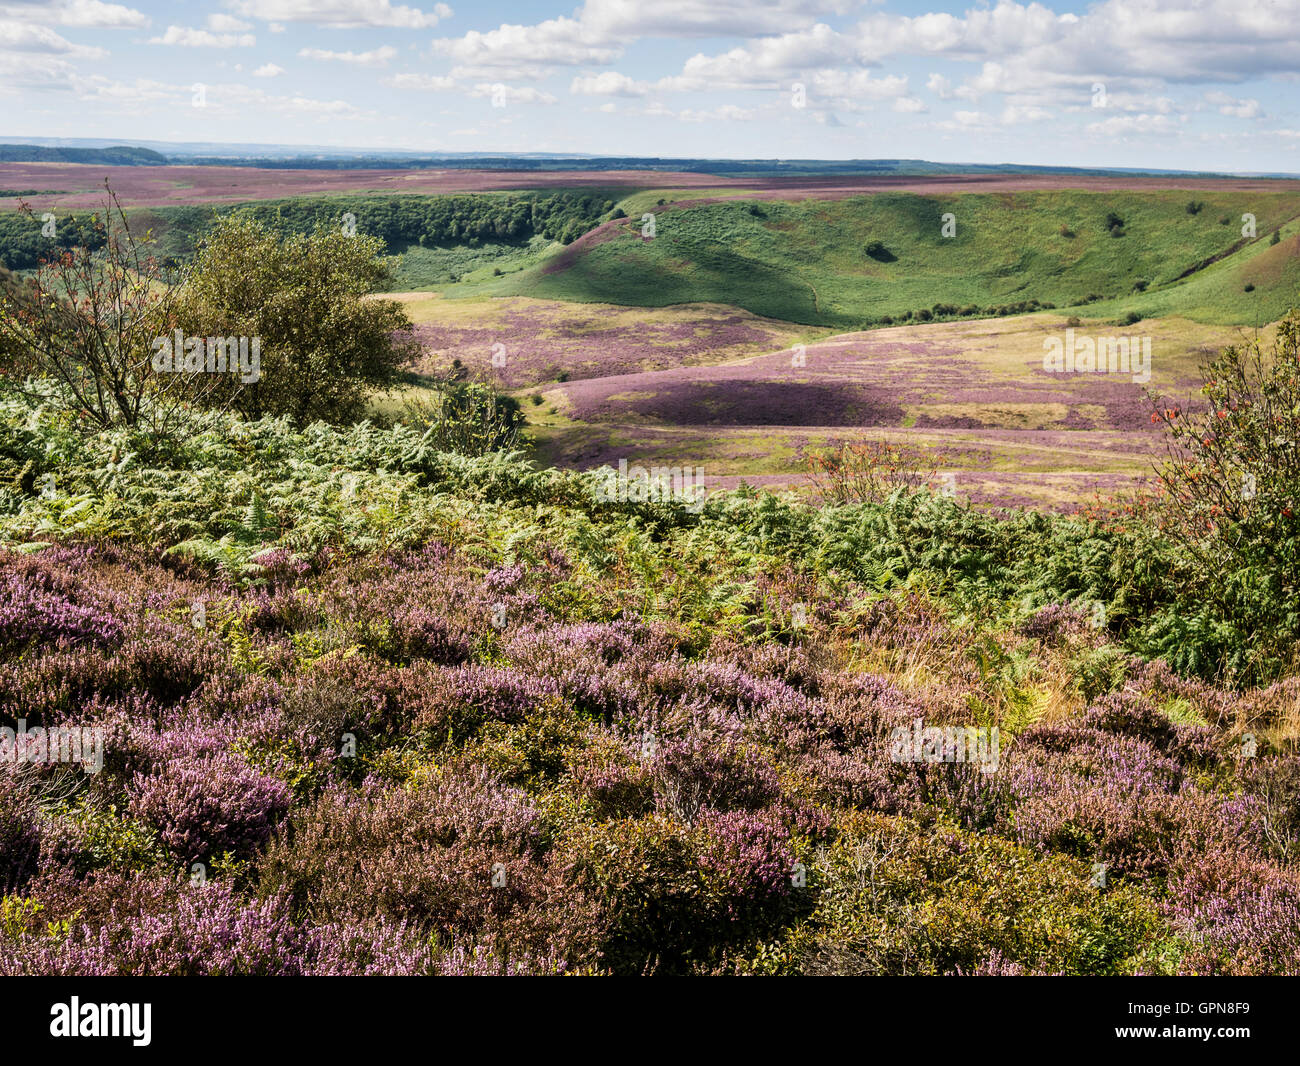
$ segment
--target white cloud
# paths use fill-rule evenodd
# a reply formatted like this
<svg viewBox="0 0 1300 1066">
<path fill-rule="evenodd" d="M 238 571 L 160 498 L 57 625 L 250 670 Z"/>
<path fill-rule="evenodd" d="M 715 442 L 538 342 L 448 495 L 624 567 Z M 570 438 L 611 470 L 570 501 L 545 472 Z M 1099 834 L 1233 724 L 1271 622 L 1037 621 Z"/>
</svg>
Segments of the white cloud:
<svg viewBox="0 0 1300 1066">
<path fill-rule="evenodd" d="M 1009 104 L 1003 110 L 1000 117 L 1000 122 L 1004 125 L 1017 125 L 1025 123 L 1040 121 L 1052 117 L 1051 112 L 1043 108 L 1034 106 Z"/>
<path fill-rule="evenodd" d="M 871 78 L 869 71 L 855 71 L 851 73 L 840 70 L 822 70 L 813 73 L 811 89 L 818 96 L 836 100 L 839 106 L 853 108 L 863 101 L 872 102 L 896 98 L 907 94 L 909 79 L 905 76 L 889 75 L 882 78 Z"/>
<path fill-rule="evenodd" d="M 132 82 L 121 82 L 97 75 L 84 78 L 73 78 L 72 85 L 79 99 L 90 102 L 100 102 L 112 104 L 116 108 L 130 108 L 137 109 L 142 105 L 164 102 L 177 102 L 183 97 L 188 100 L 191 93 L 190 87 L 169 84 L 149 79 L 137 79 Z"/>
<path fill-rule="evenodd" d="M 226 14 L 215 13 L 207 16 L 207 28 L 215 32 L 230 33 L 241 33 L 253 29 L 253 24 Z"/>
<path fill-rule="evenodd" d="M 384 83 L 394 88 L 405 90 L 444 91 L 455 88 L 456 82 L 452 77 L 408 73 L 397 75 L 384 79 Z"/>
<path fill-rule="evenodd" d="M 227 5 L 239 15 L 278 22 L 297 22 L 317 24 L 337 28 L 382 27 L 413 29 L 430 28 L 453 15 L 452 9 L 444 3 L 435 4 L 432 11 L 401 5 L 394 6 L 389 0 L 229 0 Z"/>
<path fill-rule="evenodd" d="M 587 0 L 578 16 L 583 25 L 608 39 L 644 37 L 748 37 L 786 32 L 810 25 L 818 16 L 847 13 L 860 5 L 860 0 L 656 0 Z"/>
<path fill-rule="evenodd" d="M 1206 102 L 1217 108 L 1220 114 L 1238 118 L 1248 119 L 1262 117 L 1263 111 L 1259 101 L 1255 99 L 1247 99 L 1237 98 L 1219 91 L 1212 91 L 1205 94 Z"/>
<path fill-rule="evenodd" d="M 698 54 L 685 61 L 681 77 L 673 87 L 690 89 L 764 87 L 789 89 L 782 83 L 792 79 L 798 80 L 807 69 L 828 67 L 852 59 L 853 49 L 850 41 L 824 24 L 818 24 L 807 30 L 758 40 L 746 47 L 736 48 L 717 56 Z"/>
<path fill-rule="evenodd" d="M 284 69 L 273 63 L 268 63 L 256 68 L 253 72 L 253 76 L 264 78 L 274 78 L 284 73 Z"/>
<path fill-rule="evenodd" d="M 302 48 L 298 53 L 298 57 L 324 61 L 335 61 L 360 66 L 385 66 L 397 53 L 396 49 L 390 46 L 384 46 L 367 52 L 342 52 L 313 48 Z"/>
<path fill-rule="evenodd" d="M 471 97 L 500 99 L 508 103 L 529 103 L 552 104 L 557 103 L 557 97 L 532 87 L 519 87 L 496 83 L 475 85 L 469 94 Z"/>
<path fill-rule="evenodd" d="M 104 50 L 96 47 L 76 45 L 48 27 L 20 22 L 0 21 L 0 48 L 7 51 L 56 55 L 85 58 L 97 58 L 107 54 Z"/>
<path fill-rule="evenodd" d="M 637 81 L 621 73 L 613 71 L 606 71 L 594 76 L 574 77 L 570 87 L 570 93 L 581 95 L 635 97 L 645 95 L 651 87 L 646 83 Z"/>
<path fill-rule="evenodd" d="M 505 24 L 488 32 L 472 31 L 459 38 L 436 39 L 432 43 L 434 53 L 453 59 L 462 68 L 455 73 L 462 74 L 504 68 L 538 76 L 545 67 L 608 63 L 622 54 L 621 47 L 592 34 L 577 21 L 567 18 L 558 18 L 530 26 Z"/>
<path fill-rule="evenodd" d="M 870 13 L 856 25 L 839 30 L 820 24 L 754 40 L 723 53 L 690 56 L 672 87 L 683 89 L 771 85 L 802 70 L 823 67 L 867 68 L 891 58 L 906 55 L 941 56 L 951 61 L 983 64 L 978 74 L 956 89 L 945 75 L 932 74 L 927 87 L 940 98 L 974 100 L 987 93 L 1014 93 L 1031 99 L 1015 101 L 1018 106 L 1042 106 L 1053 93 L 1086 94 L 1097 79 L 1113 90 L 1148 88 L 1165 82 L 1236 81 L 1271 73 L 1294 73 L 1300 48 L 1300 0 L 1272 0 L 1267 6 L 1230 0 L 1105 0 L 1080 14 L 1058 14 L 1041 3 L 999 0 L 990 7 L 974 7 L 960 15 L 937 11 L 909 17 L 883 11 Z M 1254 112 L 1244 100 L 1232 106 Z"/>
<path fill-rule="evenodd" d="M 59 90 L 69 88 L 74 72 L 70 64 L 56 56 L 7 52 L 0 51 L 0 94 L 12 94 L 24 89 L 43 90 Z"/>
<path fill-rule="evenodd" d="M 965 85 L 954 88 L 950 80 L 946 77 L 937 73 L 932 73 L 927 80 L 927 89 L 942 100 L 959 99 L 973 101 L 978 99 L 979 93 L 973 86 Z"/>
<path fill-rule="evenodd" d="M 149 25 L 150 18 L 140 11 L 120 5 L 93 0 L 65 0 L 53 2 L 49 0 L 27 0 L 23 2 L 0 3 L 0 15 L 10 18 L 39 20 L 43 24 L 54 24 L 74 28 L 142 28 Z"/>
<path fill-rule="evenodd" d="M 1087 132 L 1108 136 L 1120 136 L 1131 133 L 1152 134 L 1159 134 L 1175 132 L 1180 124 L 1168 115 L 1143 113 L 1134 115 L 1128 114 L 1115 116 L 1086 125 Z"/>
<path fill-rule="evenodd" d="M 148 43 L 183 47 L 212 47 L 217 48 L 252 47 L 257 43 L 253 34 L 214 33 L 203 29 L 182 27 L 170 25 L 161 37 L 150 38 Z"/>
<path fill-rule="evenodd" d="M 643 114 L 652 117 L 672 118 L 683 122 L 698 123 L 721 121 L 748 121 L 754 118 L 756 111 L 734 105 L 726 105 L 710 110 L 701 110 L 691 109 L 675 110 L 658 103 L 645 107 Z"/>
</svg>

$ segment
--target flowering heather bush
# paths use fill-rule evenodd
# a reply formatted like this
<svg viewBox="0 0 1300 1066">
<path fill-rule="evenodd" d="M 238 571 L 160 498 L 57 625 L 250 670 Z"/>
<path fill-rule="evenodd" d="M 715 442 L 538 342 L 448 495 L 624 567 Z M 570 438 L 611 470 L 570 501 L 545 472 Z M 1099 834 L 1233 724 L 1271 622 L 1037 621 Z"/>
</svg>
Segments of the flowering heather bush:
<svg viewBox="0 0 1300 1066">
<path fill-rule="evenodd" d="M 494 667 L 475 664 L 420 672 L 418 685 L 422 691 L 413 701 L 415 714 L 414 726 L 440 736 L 451 732 L 466 737 L 485 721 L 512 723 L 521 721 L 549 701 L 560 701 L 560 685 L 552 679 L 509 667 Z"/>
<path fill-rule="evenodd" d="M 698 733 L 657 747 L 649 770 L 656 806 L 687 822 L 705 807 L 716 811 L 751 810 L 766 806 L 780 796 L 780 784 L 773 766 L 757 751 L 725 740 L 713 742 Z"/>
<path fill-rule="evenodd" d="M 1094 629 L 1087 614 L 1075 607 L 1065 604 L 1052 604 L 1039 608 L 1019 629 L 1025 636 L 1052 644 L 1059 644 L 1067 638 L 1083 635 Z"/>
<path fill-rule="evenodd" d="M 22 650 L 32 645 L 85 644 L 109 645 L 120 640 L 123 632 L 121 624 L 110 611 L 78 604 L 52 588 L 52 583 L 46 575 L 19 575 L 11 572 L 0 579 L 0 651 Z"/>
<path fill-rule="evenodd" d="M 701 868 L 706 877 L 717 881 L 728 913 L 735 917 L 739 912 L 739 902 L 759 900 L 772 896 L 784 896 L 790 894 L 793 859 L 788 832 L 770 817 L 745 811 L 720 812 L 706 811 L 698 822 L 708 839 L 700 854 Z"/>
<path fill-rule="evenodd" d="M 41 826 L 38 806 L 15 772 L 6 766 L 0 768 L 0 894 L 11 892 L 21 887 L 36 870 L 41 842 Z"/>
<path fill-rule="evenodd" d="M 1300 974 L 1300 883 L 1293 869 L 1284 871 L 1262 862 L 1242 848 L 1227 846 L 1205 854 L 1189 855 L 1172 879 L 1166 909 L 1175 927 L 1191 944 L 1180 965 L 1185 974 L 1228 975 Z"/>
<path fill-rule="evenodd" d="M 300 975 L 304 956 L 302 932 L 293 924 L 282 900 L 246 901 L 225 884 L 215 882 L 201 887 L 139 878 L 109 881 L 117 893 L 97 928 L 85 923 L 73 924 L 66 937 L 29 935 L 12 944 L 0 944 L 0 974 L 63 975 Z"/>
<path fill-rule="evenodd" d="M 305 974 L 319 976 L 555 976 L 572 972 L 562 959 L 549 956 L 498 954 L 488 945 L 456 946 L 443 950 L 434 946 L 430 939 L 405 923 L 392 923 L 380 918 L 348 924 L 333 924 L 315 927 L 309 931 L 306 954 L 310 962 Z"/>
<path fill-rule="evenodd" d="M 160 760 L 154 772 L 137 774 L 129 789 L 131 815 L 156 829 L 162 842 L 185 864 L 229 851 L 243 855 L 264 842 L 287 812 L 291 794 L 286 784 L 255 771 L 241 758 L 227 754 L 185 752 Z"/>
</svg>

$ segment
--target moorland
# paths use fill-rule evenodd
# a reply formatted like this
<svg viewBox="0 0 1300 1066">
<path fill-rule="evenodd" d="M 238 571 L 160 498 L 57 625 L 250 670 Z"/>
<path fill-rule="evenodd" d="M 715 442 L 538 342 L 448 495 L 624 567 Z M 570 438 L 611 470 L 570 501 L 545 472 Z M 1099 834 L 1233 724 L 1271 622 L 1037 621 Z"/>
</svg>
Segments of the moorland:
<svg viewBox="0 0 1300 1066">
<path fill-rule="evenodd" d="M 98 729 L 104 762 L 94 773 L 48 758 L 48 735 L 9 738 L 10 752 L 46 742 L 46 757 L 0 762 L 0 973 L 1255 974 L 1300 972 L 1300 794 L 1295 440 L 1300 439 L 1300 184 L 1283 180 L 1026 174 L 771 178 L 693 173 L 284 170 L 155 166 L 114 171 L 115 207 L 74 163 L 0 164 L 0 182 L 29 206 L 0 215 L 0 358 L 0 700 L 7 722 Z M 258 335 L 265 355 L 256 383 L 150 371 L 149 338 L 177 328 L 192 336 Z M 1043 354 L 1064 336 L 1149 341 L 1149 373 L 1054 372 Z M 601 492 L 618 462 L 705 470 L 703 498 Z M 941 738 L 975 736 L 997 759 L 968 759 Z"/>
</svg>

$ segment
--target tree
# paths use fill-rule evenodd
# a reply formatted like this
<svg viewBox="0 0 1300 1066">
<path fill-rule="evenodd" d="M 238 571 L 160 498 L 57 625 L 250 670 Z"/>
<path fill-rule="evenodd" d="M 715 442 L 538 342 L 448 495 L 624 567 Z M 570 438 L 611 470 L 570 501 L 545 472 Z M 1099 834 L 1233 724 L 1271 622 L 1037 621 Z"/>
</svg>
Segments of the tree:
<svg viewBox="0 0 1300 1066">
<path fill-rule="evenodd" d="M 200 245 L 185 293 L 186 312 L 195 335 L 256 338 L 260 352 L 260 374 L 233 399 L 234 406 L 246 416 L 287 415 L 302 423 L 320 420 L 345 423 L 362 417 L 371 391 L 389 386 L 411 353 L 412 322 L 397 302 L 366 298 L 390 277 L 380 238 L 317 227 L 314 233 L 282 236 L 244 213 L 221 218 Z"/>
<path fill-rule="evenodd" d="M 1186 411 L 1157 401 L 1151 421 L 1165 425 L 1169 458 L 1158 473 L 1166 491 L 1164 532 L 1181 542 L 1195 562 L 1198 579 L 1257 633 L 1258 648 L 1300 638 L 1300 317 L 1294 310 L 1280 322 L 1270 351 L 1257 337 L 1229 347 L 1202 368 L 1204 407 Z"/>
<path fill-rule="evenodd" d="M 181 278 L 151 255 L 152 234 L 134 234 L 113 190 L 105 183 L 106 201 L 69 247 L 56 237 L 50 241 L 50 251 L 25 283 L 0 285 L 0 348 L 9 370 L 57 382 L 74 412 L 100 428 L 143 425 L 164 433 L 181 405 L 203 401 L 217 385 L 209 374 L 157 374 L 151 360 L 157 338 L 170 336 L 179 323 Z M 19 209 L 35 230 L 43 226 L 25 202 Z"/>
</svg>

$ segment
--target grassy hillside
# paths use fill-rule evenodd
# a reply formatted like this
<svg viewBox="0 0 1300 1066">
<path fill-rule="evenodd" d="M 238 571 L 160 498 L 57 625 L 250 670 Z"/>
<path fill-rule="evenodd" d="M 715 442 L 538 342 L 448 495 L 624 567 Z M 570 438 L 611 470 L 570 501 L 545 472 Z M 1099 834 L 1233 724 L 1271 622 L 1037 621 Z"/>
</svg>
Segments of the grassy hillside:
<svg viewBox="0 0 1300 1066">
<path fill-rule="evenodd" d="M 1195 193 L 1195 214 L 1185 189 L 1153 193 L 1052 190 L 1014 194 L 931 196 L 885 194 L 828 201 L 756 201 L 656 207 L 654 239 L 643 238 L 641 212 L 557 258 L 478 287 L 475 291 L 646 306 L 705 301 L 734 304 L 754 313 L 801 323 L 845 327 L 876 323 L 945 304 L 975 314 L 1028 300 L 1066 308 L 1107 299 L 1107 311 L 1148 308 L 1220 324 L 1252 324 L 1260 313 L 1277 319 L 1294 296 L 1298 274 L 1294 240 L 1268 245 L 1275 227 L 1290 238 L 1300 213 L 1300 196 L 1293 193 Z M 1256 215 L 1258 238 L 1252 243 L 1241 238 L 1241 215 Z M 1251 304 L 1239 300 L 1246 273 L 1258 274 Z M 956 216 L 956 236 L 942 236 L 944 213 Z M 1198 284 L 1178 280 L 1191 274 Z"/>
</svg>

